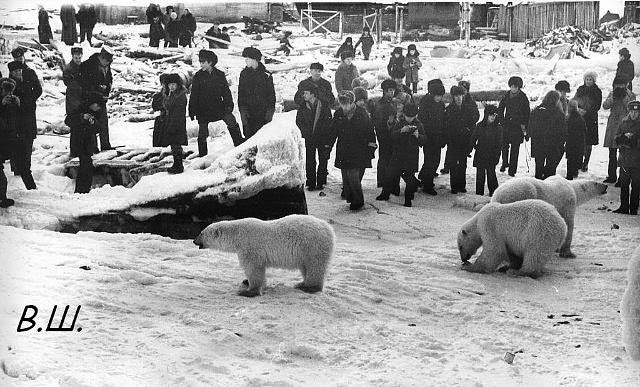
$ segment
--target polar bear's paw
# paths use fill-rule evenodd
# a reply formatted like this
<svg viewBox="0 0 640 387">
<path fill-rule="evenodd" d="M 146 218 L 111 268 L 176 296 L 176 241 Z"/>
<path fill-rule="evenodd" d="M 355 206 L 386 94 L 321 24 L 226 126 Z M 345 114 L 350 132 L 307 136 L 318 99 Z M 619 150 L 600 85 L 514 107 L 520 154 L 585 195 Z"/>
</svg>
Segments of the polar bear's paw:
<svg viewBox="0 0 640 387">
<path fill-rule="evenodd" d="M 300 290 L 301 290 L 307 293 L 315 293 L 323 291 L 321 286 L 309 286 L 304 283 L 305 282 L 300 282 L 293 287 Z"/>
</svg>

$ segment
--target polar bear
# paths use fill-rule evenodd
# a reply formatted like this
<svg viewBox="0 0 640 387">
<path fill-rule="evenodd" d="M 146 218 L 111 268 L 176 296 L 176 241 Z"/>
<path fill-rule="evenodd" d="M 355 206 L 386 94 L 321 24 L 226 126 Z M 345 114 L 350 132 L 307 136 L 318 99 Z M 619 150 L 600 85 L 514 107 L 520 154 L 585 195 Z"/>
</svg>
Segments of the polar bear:
<svg viewBox="0 0 640 387">
<path fill-rule="evenodd" d="M 567 232 L 567 227 L 564 221 L 553 206 L 541 200 L 533 199 L 528 199 L 509 204 L 489 203 L 485 206 L 461 227 L 457 239 L 458 247 L 463 264 L 462 268 L 467 271 L 485 273 L 493 272 L 504 262 L 508 262 L 510 270 L 517 275 L 526 275 L 535 278 L 541 274 L 545 264 L 564 240 Z M 481 245 L 483 251 L 472 265 L 467 262 Z"/>
<path fill-rule="evenodd" d="M 303 291 L 311 293 L 322 291 L 328 266 L 335 248 L 335 235 L 331 226 L 326 222 L 310 215 L 290 215 L 276 220 L 264 221 L 254 218 L 249 218 L 213 223 L 203 230 L 193 242 L 201 248 L 209 248 L 238 254 L 239 262 L 247 277 L 243 284 L 249 287 L 239 292 L 240 296 L 252 297 L 262 295 L 262 288 L 265 282 L 265 273 L 267 266 L 285 269 L 300 269 L 304 280 L 295 287 Z"/>
<path fill-rule="evenodd" d="M 622 338 L 625 349 L 632 359 L 636 360 L 640 360 L 640 247 L 638 247 L 629 261 L 627 272 L 627 287 L 621 302 L 620 311 L 623 322 L 622 331 Z"/>
<path fill-rule="evenodd" d="M 532 177 L 520 177 L 509 180 L 495 190 L 491 202 L 504 203 L 510 203 L 526 199 L 538 199 L 546 201 L 554 206 L 567 224 L 568 230 L 567 236 L 559 251 L 561 257 L 570 258 L 576 258 L 571 250 L 571 246 L 574 227 L 574 219 L 576 206 L 580 205 L 599 195 L 606 193 L 607 185 L 591 180 L 567 180 L 560 176 L 555 175 L 543 180 L 539 180 Z"/>
</svg>

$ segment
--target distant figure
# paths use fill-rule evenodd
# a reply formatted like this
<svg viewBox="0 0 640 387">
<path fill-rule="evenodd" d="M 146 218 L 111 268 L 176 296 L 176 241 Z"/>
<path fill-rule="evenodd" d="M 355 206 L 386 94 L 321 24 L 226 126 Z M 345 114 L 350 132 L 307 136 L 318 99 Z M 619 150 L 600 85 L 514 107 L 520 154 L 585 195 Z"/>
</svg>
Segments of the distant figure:
<svg viewBox="0 0 640 387">
<path fill-rule="evenodd" d="M 342 61 L 336 70 L 334 82 L 335 82 L 336 90 L 338 93 L 343 90 L 352 91 L 352 80 L 360 76 L 360 74 L 356 66 L 352 63 L 353 59 L 353 51 L 343 51 L 340 56 Z"/>
<path fill-rule="evenodd" d="M 66 115 L 77 109 L 82 103 L 82 88 L 80 84 L 80 65 L 82 62 L 83 51 L 82 47 L 71 47 L 72 61 L 66 65 L 63 71 L 63 82 L 67 87 L 65 97 L 65 101 Z"/>
<path fill-rule="evenodd" d="M 76 14 L 74 6 L 71 4 L 65 4 L 61 6 L 60 13 L 60 17 L 62 24 L 62 29 L 61 40 L 67 45 L 74 45 L 77 41 Z"/>
<path fill-rule="evenodd" d="M 197 26 L 196 21 L 194 17 L 191 13 L 189 9 L 185 8 L 184 12 L 179 21 L 182 23 L 182 29 L 179 41 L 179 44 L 183 47 L 192 47 L 192 42 Z"/>
<path fill-rule="evenodd" d="M 626 47 L 619 50 L 619 56 L 620 60 L 617 66 L 616 75 L 614 76 L 624 79 L 627 83 L 628 90 L 632 90 L 632 81 L 635 75 L 634 65 L 630 58 L 631 56 L 629 51 Z"/>
<path fill-rule="evenodd" d="M 177 19 L 177 15 L 176 11 L 171 13 L 170 20 L 165 28 L 165 40 L 164 47 L 178 47 L 178 44 L 182 29 L 182 23 Z"/>
<path fill-rule="evenodd" d="M 80 44 L 86 39 L 91 46 L 91 41 L 94 28 L 97 22 L 97 16 L 95 8 L 93 4 L 82 4 L 76 16 L 76 20 L 77 20 L 80 26 Z"/>
<path fill-rule="evenodd" d="M 219 39 L 221 39 L 221 32 L 218 26 L 218 23 L 214 22 L 212 26 L 206 31 L 205 35 L 208 36 Z M 211 49 L 220 48 L 228 48 L 223 43 L 219 43 L 219 42 L 207 39 L 209 44 L 209 48 Z"/>
<path fill-rule="evenodd" d="M 387 68 L 389 76 L 398 84 L 402 84 L 402 82 L 405 76 L 405 70 L 403 67 L 405 57 L 402 54 L 403 49 L 400 47 L 395 47 L 391 54 L 391 56 Z"/>
<path fill-rule="evenodd" d="M 47 11 L 41 6 L 39 6 L 38 17 L 38 30 L 39 42 L 42 44 L 50 44 L 50 40 L 53 39 L 51 28 L 49 22 L 49 15 Z"/>
<path fill-rule="evenodd" d="M 343 52 L 345 52 L 350 51 L 348 52 L 354 53 L 355 51 L 353 45 L 352 39 L 351 37 L 347 37 L 336 53 L 335 56 L 337 58 L 342 58 L 341 56 Z"/>
<path fill-rule="evenodd" d="M 356 43 L 354 47 L 354 52 L 361 43 L 362 45 L 362 51 L 365 60 L 369 60 L 370 53 L 372 48 L 374 44 L 374 40 L 370 34 L 370 30 L 369 27 L 364 27 L 362 35 Z"/>
<path fill-rule="evenodd" d="M 171 15 L 174 11 L 174 7 L 170 5 L 165 8 L 166 12 L 162 16 L 162 24 L 166 27 L 169 23 L 171 19 Z"/>
<path fill-rule="evenodd" d="M 406 83 L 404 84 L 408 87 L 411 86 L 413 95 L 417 93 L 417 85 L 419 81 L 419 69 L 421 68 L 422 64 L 419 58 L 419 53 L 416 48 L 416 44 L 410 44 L 407 50 L 407 54 L 403 63 L 403 67 L 405 70 L 405 79 Z"/>
<path fill-rule="evenodd" d="M 230 42 L 230 37 L 228 33 L 228 29 L 227 27 L 223 27 L 220 34 L 220 38 L 223 40 Z M 222 46 L 221 48 L 227 49 L 229 45 L 227 44 L 221 44 Z"/>
<path fill-rule="evenodd" d="M 280 47 L 276 50 L 276 55 L 279 51 L 283 51 L 287 57 L 290 53 L 290 49 L 294 49 L 290 42 L 288 38 L 292 35 L 292 31 L 285 31 L 284 36 L 279 42 L 280 43 Z"/>
<path fill-rule="evenodd" d="M 149 30 L 149 47 L 159 47 L 160 40 L 164 39 L 164 35 L 165 35 L 161 20 L 161 15 L 157 15 L 153 17 L 150 23 Z"/>
</svg>

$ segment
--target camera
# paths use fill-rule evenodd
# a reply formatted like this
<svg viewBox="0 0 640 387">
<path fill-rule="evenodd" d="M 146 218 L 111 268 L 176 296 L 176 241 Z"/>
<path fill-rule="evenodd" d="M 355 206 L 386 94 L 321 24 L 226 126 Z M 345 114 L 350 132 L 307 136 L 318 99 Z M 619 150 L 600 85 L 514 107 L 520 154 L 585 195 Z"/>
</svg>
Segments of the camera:
<svg viewBox="0 0 640 387">
<path fill-rule="evenodd" d="M 638 143 L 638 136 L 634 135 L 630 136 L 632 137 L 627 137 L 623 132 L 622 134 L 618 134 L 615 138 L 616 143 L 620 146 L 623 146 L 631 148 L 637 147 Z"/>
</svg>

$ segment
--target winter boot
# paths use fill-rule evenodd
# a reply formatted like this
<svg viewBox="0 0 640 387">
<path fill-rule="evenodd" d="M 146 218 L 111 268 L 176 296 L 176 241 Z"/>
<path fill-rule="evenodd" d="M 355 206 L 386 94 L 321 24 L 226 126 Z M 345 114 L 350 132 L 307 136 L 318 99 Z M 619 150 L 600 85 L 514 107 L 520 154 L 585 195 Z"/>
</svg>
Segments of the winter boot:
<svg viewBox="0 0 640 387">
<path fill-rule="evenodd" d="M 21 177 L 25 186 L 27 190 L 33 190 L 37 189 L 34 179 L 30 171 L 29 173 L 22 173 Z"/>
<path fill-rule="evenodd" d="M 379 194 L 376 198 L 376 200 L 382 201 L 385 201 L 389 200 L 390 195 L 387 191 L 383 189 L 383 190 L 380 195 Z"/>
<path fill-rule="evenodd" d="M 232 139 L 235 148 L 236 147 L 243 143 L 246 139 L 243 138 L 241 134 L 240 127 L 239 125 L 236 126 L 228 128 L 229 133 Z"/>
<path fill-rule="evenodd" d="M 412 207 L 412 200 L 409 198 L 405 198 L 404 205 L 406 207 Z"/>
<path fill-rule="evenodd" d="M 174 153 L 173 156 L 174 161 L 173 165 L 166 171 L 170 174 L 177 174 L 181 173 L 185 170 L 184 169 L 182 161 L 182 154 Z"/>
<path fill-rule="evenodd" d="M 623 205 L 622 204 L 619 208 L 613 211 L 614 213 L 625 214 L 629 214 L 629 208 Z"/>
<path fill-rule="evenodd" d="M 199 157 L 203 157 L 207 155 L 208 154 L 207 143 L 205 138 L 204 141 L 198 140 L 198 143 Z"/>
<path fill-rule="evenodd" d="M 0 208 L 7 208 L 14 205 L 15 204 L 14 200 L 6 198 L 2 199 L 0 199 Z"/>
</svg>

